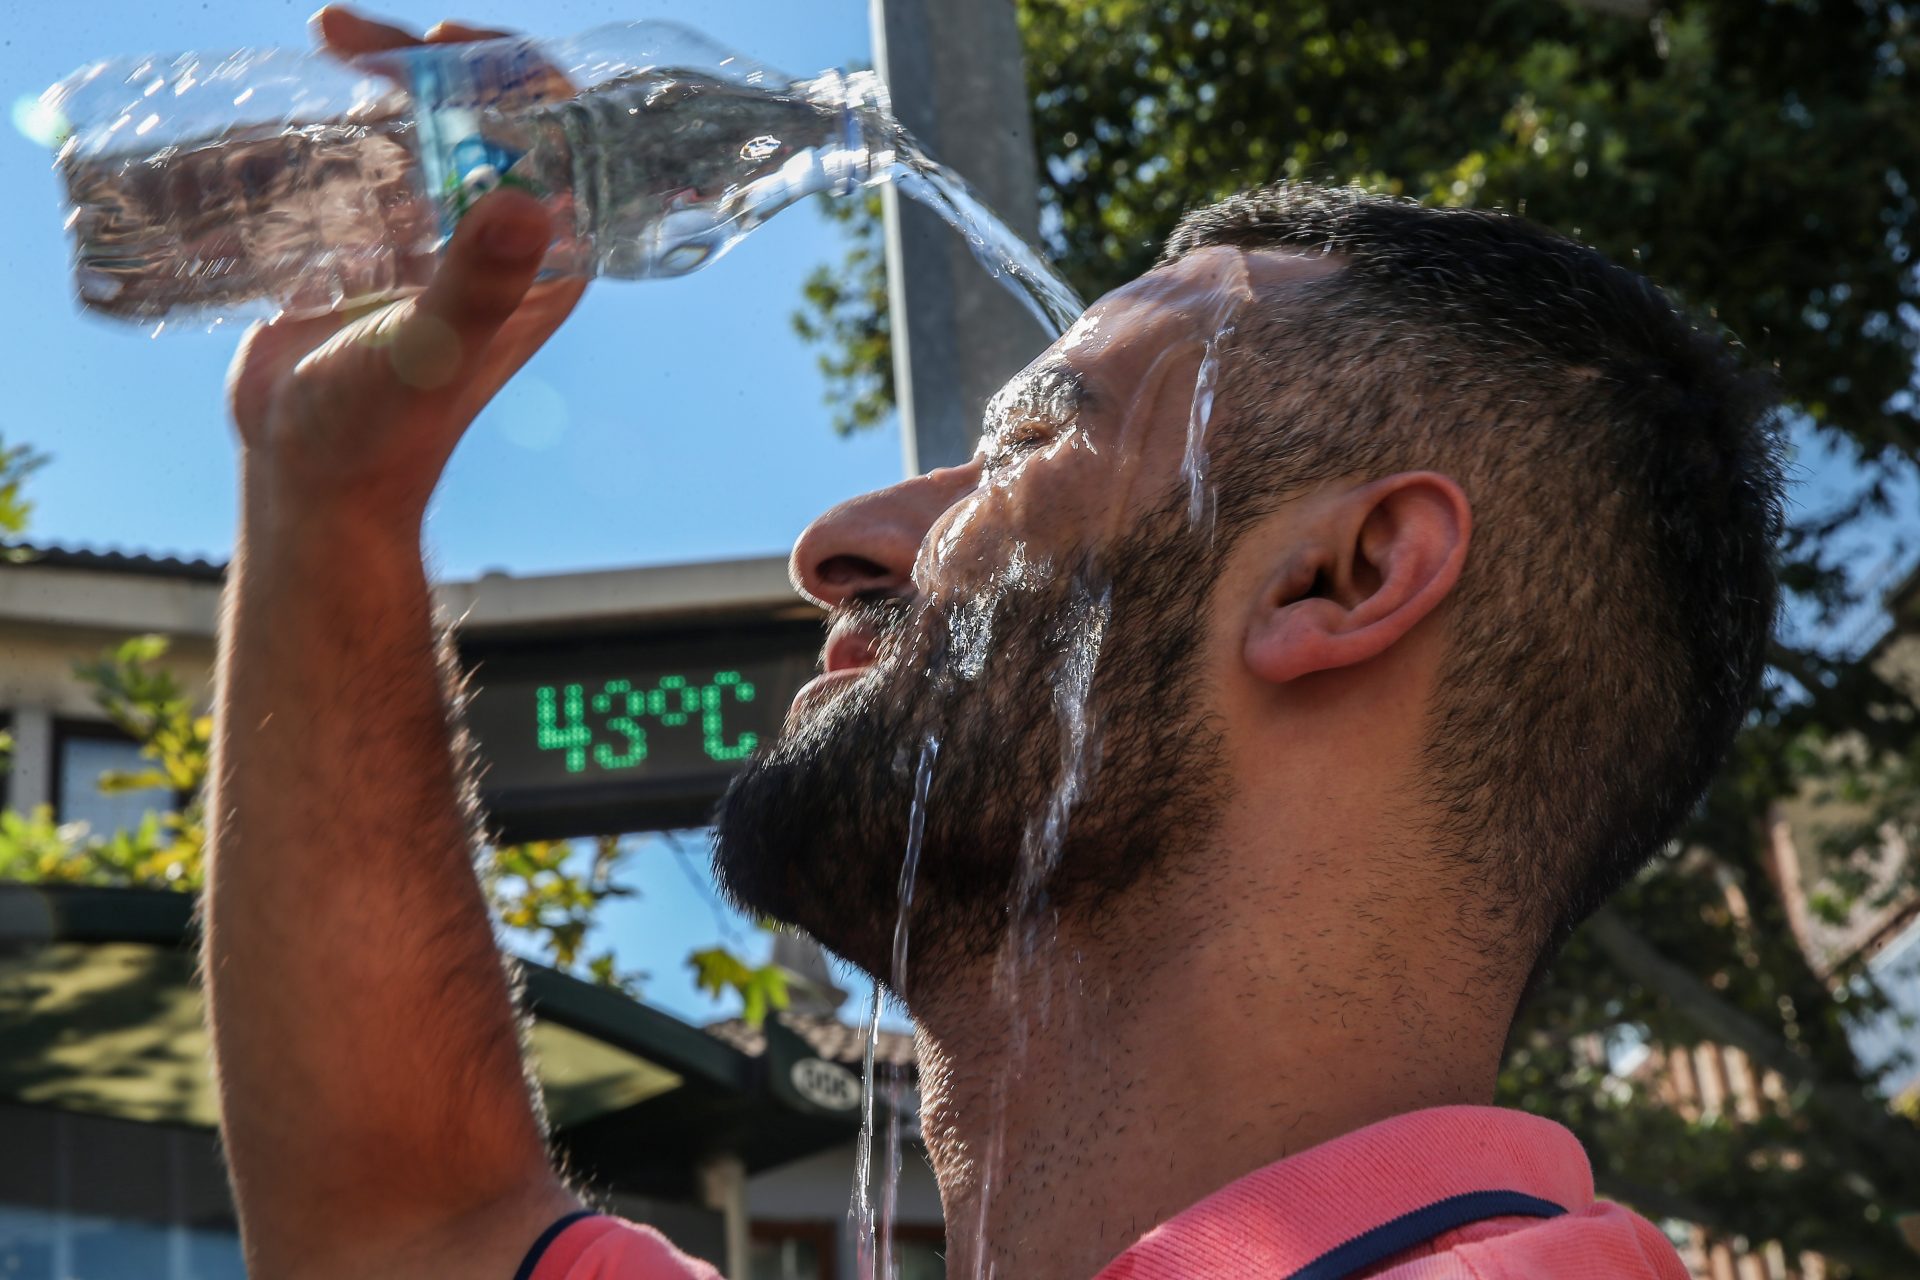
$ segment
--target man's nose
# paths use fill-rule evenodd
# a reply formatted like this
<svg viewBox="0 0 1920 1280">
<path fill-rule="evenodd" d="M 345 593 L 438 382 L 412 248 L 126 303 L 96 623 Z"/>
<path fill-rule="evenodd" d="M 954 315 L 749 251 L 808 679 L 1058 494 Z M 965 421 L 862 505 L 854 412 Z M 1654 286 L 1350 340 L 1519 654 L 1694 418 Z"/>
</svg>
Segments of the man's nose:
<svg viewBox="0 0 1920 1280">
<path fill-rule="evenodd" d="M 908 584 L 918 551 L 930 528 L 948 508 L 974 490 L 979 474 L 977 461 L 964 466 L 941 468 L 839 504 L 813 521 L 797 540 L 790 558 L 789 575 L 799 593 L 828 608 L 864 593 L 896 593 Z"/>
</svg>

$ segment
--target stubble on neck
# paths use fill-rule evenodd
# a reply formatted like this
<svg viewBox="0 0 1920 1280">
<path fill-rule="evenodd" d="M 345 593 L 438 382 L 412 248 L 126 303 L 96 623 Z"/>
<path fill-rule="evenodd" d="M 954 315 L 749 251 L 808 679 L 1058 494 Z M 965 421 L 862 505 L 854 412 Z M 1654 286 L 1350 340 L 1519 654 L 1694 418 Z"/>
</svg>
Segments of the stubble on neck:
<svg viewBox="0 0 1920 1280">
<path fill-rule="evenodd" d="M 1389 1116 L 1430 1106 L 1490 1102 L 1511 998 L 1461 978 L 1455 957 L 1424 953 L 1401 907 L 1306 906 L 1289 896 L 1228 889 L 1226 860 L 1204 860 L 1214 870 L 1140 886 L 1092 922 L 1046 913 L 1014 924 L 992 959 L 949 968 L 936 988 L 916 992 L 922 1130 L 941 1191 L 948 1236 L 948 1275 L 959 1280 L 1087 1280 L 1147 1231 L 1248 1172 Z"/>
</svg>

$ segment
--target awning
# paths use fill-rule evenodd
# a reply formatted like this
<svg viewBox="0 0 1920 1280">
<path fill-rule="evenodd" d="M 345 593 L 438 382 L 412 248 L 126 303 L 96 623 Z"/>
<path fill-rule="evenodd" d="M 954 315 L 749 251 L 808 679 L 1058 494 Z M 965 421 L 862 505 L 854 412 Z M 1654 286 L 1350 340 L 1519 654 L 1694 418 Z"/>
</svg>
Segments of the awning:
<svg viewBox="0 0 1920 1280">
<path fill-rule="evenodd" d="M 148 1123 L 213 1128 L 217 1112 L 195 957 L 193 899 L 186 894 L 134 889 L 0 884 L 0 1100 Z M 811 1106 L 770 1085 L 768 1065 L 644 1003 L 541 965 L 524 965 L 532 1017 L 531 1052 L 556 1136 L 572 1167 L 611 1189 L 647 1195 L 691 1195 L 695 1168 L 708 1155 L 734 1153 L 754 1171 L 845 1141 L 858 1116 Z"/>
</svg>

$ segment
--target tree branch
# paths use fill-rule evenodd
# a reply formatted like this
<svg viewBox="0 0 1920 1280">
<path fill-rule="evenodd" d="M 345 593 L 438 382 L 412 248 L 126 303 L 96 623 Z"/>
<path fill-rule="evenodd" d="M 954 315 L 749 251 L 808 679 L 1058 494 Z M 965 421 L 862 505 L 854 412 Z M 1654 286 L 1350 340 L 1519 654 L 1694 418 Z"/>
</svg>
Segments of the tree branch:
<svg viewBox="0 0 1920 1280">
<path fill-rule="evenodd" d="M 1776 1072 L 1791 1088 L 1806 1091 L 1829 1117 L 1843 1126 L 1852 1144 L 1871 1152 L 1897 1169 L 1920 1169 L 1920 1131 L 1862 1093 L 1819 1078 L 1812 1065 L 1776 1035 L 1721 998 L 1688 971 L 1663 956 L 1635 932 L 1612 908 L 1597 912 L 1585 925 L 1592 940 L 1621 972 L 1661 995 L 1708 1039 L 1743 1050 L 1756 1066 Z"/>
<path fill-rule="evenodd" d="M 1643 19 L 1650 17 L 1653 11 L 1653 0 L 1568 0 L 1573 6 L 1628 17 Z"/>
<path fill-rule="evenodd" d="M 1596 1192 L 1604 1198 L 1628 1205 L 1645 1216 L 1691 1223 L 1726 1241 L 1738 1237 L 1754 1239 L 1757 1233 L 1748 1225 L 1727 1220 L 1723 1214 L 1683 1195 L 1632 1181 L 1597 1168 L 1594 1172 Z M 1817 1252 L 1829 1261 L 1845 1263 L 1858 1270 L 1870 1274 L 1890 1268 L 1904 1268 L 1907 1260 L 1844 1238 L 1844 1231 L 1836 1231 L 1817 1242 Z"/>
</svg>

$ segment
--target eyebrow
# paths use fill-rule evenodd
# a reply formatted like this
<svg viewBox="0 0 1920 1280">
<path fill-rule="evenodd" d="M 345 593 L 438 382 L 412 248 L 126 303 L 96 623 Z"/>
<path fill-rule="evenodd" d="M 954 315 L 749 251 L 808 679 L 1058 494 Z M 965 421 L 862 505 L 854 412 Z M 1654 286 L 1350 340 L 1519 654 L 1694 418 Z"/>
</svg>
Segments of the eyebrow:
<svg viewBox="0 0 1920 1280">
<path fill-rule="evenodd" d="M 1063 424 L 1088 408 L 1096 399 L 1086 377 L 1081 371 L 1061 361 L 1052 361 L 1029 372 L 1015 383 L 1010 384 L 994 397 L 988 407 L 987 430 L 995 429 L 999 419 L 1013 413 Z"/>
</svg>

